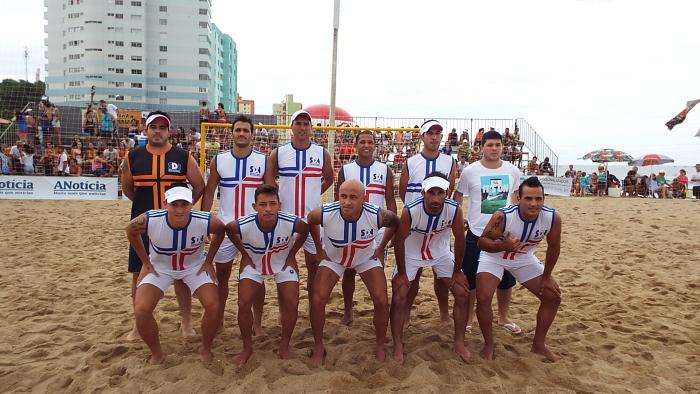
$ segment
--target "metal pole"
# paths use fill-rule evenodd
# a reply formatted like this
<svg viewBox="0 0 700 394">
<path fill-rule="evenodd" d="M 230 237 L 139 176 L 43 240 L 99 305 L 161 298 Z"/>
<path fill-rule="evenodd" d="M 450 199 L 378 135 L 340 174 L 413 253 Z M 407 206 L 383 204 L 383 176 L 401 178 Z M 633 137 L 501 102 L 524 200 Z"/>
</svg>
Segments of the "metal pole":
<svg viewBox="0 0 700 394">
<path fill-rule="evenodd" d="M 331 127 L 335 126 L 336 88 L 337 53 L 337 47 L 339 24 L 339 16 L 340 0 L 334 0 L 333 32 L 332 68 L 331 81 L 331 95 L 330 102 L 329 125 Z M 334 168 L 335 160 L 335 130 L 330 129 L 328 133 L 328 148 L 331 159 L 331 164 Z M 330 192 L 333 188 L 329 188 L 326 195 L 330 196 Z M 332 197 L 326 197 L 327 201 L 329 198 L 332 202 Z"/>
</svg>

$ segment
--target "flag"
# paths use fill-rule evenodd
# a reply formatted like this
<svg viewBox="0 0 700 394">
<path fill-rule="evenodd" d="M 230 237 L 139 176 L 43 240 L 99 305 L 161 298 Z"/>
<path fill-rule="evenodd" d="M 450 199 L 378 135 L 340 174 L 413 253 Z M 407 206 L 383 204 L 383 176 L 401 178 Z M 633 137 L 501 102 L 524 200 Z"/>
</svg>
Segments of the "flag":
<svg viewBox="0 0 700 394">
<path fill-rule="evenodd" d="M 700 99 L 696 100 L 686 102 L 686 108 L 681 111 L 680 113 L 670 120 L 665 124 L 668 129 L 671 130 L 677 125 L 684 121 L 689 111 L 693 109 L 693 107 L 700 103 Z"/>
</svg>

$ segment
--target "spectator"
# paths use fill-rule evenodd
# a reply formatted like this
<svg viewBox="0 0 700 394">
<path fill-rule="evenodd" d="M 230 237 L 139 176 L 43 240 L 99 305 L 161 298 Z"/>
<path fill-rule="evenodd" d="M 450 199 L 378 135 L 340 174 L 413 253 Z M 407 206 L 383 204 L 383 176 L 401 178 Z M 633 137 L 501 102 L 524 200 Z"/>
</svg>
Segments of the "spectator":
<svg viewBox="0 0 700 394">
<path fill-rule="evenodd" d="M 45 136 L 47 140 L 51 139 L 52 129 L 52 120 L 51 103 L 45 100 L 39 102 L 39 127 L 37 130 L 37 134 L 39 138 L 40 143 L 44 144 L 43 143 Z"/>
<path fill-rule="evenodd" d="M 44 149 L 43 154 L 40 161 L 43 166 L 45 176 L 52 176 L 53 174 L 54 167 L 58 162 L 59 157 L 59 153 L 54 147 L 52 142 L 47 142 Z"/>
<path fill-rule="evenodd" d="M 105 159 L 102 152 L 98 150 L 97 155 L 93 161 L 92 159 L 92 167 L 91 165 L 92 173 L 97 177 L 108 176 L 112 176 L 113 170 L 111 166 L 109 161 Z"/>
<path fill-rule="evenodd" d="M 607 188 L 612 188 L 610 187 L 619 188 L 620 186 L 620 180 L 613 174 L 608 171 L 607 174 Z"/>
<path fill-rule="evenodd" d="M 130 125 L 128 129 L 128 135 L 127 133 L 128 138 L 134 139 L 139 132 L 139 121 L 134 118 L 130 121 Z"/>
<path fill-rule="evenodd" d="M 4 144 L 0 144 L 0 174 L 5 175 L 10 175 L 11 173 L 10 157 L 6 154 L 6 148 Z"/>
<path fill-rule="evenodd" d="M 697 199 L 700 199 L 700 164 L 696 164 L 695 167 L 696 172 L 691 176 L 689 185 L 692 187 L 693 196 Z"/>
<path fill-rule="evenodd" d="M 586 194 L 591 192 L 591 176 L 587 176 L 585 171 L 581 173 L 580 182 L 580 192 L 579 196 L 584 197 Z"/>
<path fill-rule="evenodd" d="M 217 108 L 215 112 L 216 116 L 216 122 L 221 123 L 228 123 L 228 122 L 223 103 L 218 103 L 218 104 Z"/>
<path fill-rule="evenodd" d="M 598 196 L 602 196 L 607 195 L 608 179 L 608 172 L 603 165 L 599 165 L 598 170 L 598 179 L 597 194 Z"/>
<path fill-rule="evenodd" d="M 575 177 L 574 178 L 572 182 L 572 192 L 574 196 L 579 196 L 581 193 L 581 179 L 582 175 L 580 171 L 576 171 Z"/>
<path fill-rule="evenodd" d="M 90 137 L 94 137 L 99 134 L 96 132 L 97 118 L 94 110 L 93 109 L 92 104 L 88 105 L 84 118 L 82 126 L 83 130 L 83 134 L 84 134 Z"/>
<path fill-rule="evenodd" d="M 107 143 L 107 148 L 103 151 L 103 155 L 104 159 L 108 162 L 108 164 L 114 168 L 116 168 L 118 164 L 119 154 L 119 152 L 115 149 L 114 148 L 112 142 L 108 142 L 110 143 Z"/>
<path fill-rule="evenodd" d="M 9 156 L 10 160 L 10 164 L 17 174 L 22 174 L 22 167 L 21 163 L 22 151 L 24 143 L 22 140 L 17 140 L 16 145 L 12 146 L 10 150 L 10 154 Z"/>
<path fill-rule="evenodd" d="M 57 174 L 55 175 L 60 176 L 68 176 L 69 174 L 68 159 L 68 155 L 65 149 L 62 149 L 60 154 L 58 157 L 58 165 L 56 169 Z"/>
<path fill-rule="evenodd" d="M 634 181 L 634 173 L 631 169 L 630 171 L 628 171 L 627 175 L 624 179 L 624 188 L 622 196 L 625 197 L 631 197 L 635 195 L 636 195 L 636 189 L 635 187 L 636 185 Z"/>
<path fill-rule="evenodd" d="M 457 150 L 458 160 L 463 160 L 468 163 L 469 161 L 471 151 L 470 147 L 469 142 L 467 139 L 463 139 L 460 144 Z"/>
<path fill-rule="evenodd" d="M 679 175 L 675 178 L 687 189 L 689 182 L 688 178 L 684 169 L 679 170 Z"/>
<path fill-rule="evenodd" d="M 636 176 L 638 180 L 637 187 L 637 195 L 641 197 L 646 197 L 650 194 L 651 181 L 650 177 L 649 177 L 645 175 L 641 177 L 641 178 L 635 175 Z M 651 175 L 655 177 L 654 173 Z M 654 182 L 656 182 L 655 180 L 654 178 Z M 653 198 L 653 194 L 651 194 L 652 196 Z"/>
<path fill-rule="evenodd" d="M 14 120 L 16 125 L 16 134 L 24 144 L 28 142 L 28 135 L 26 117 L 25 115 L 18 111 L 15 114 Z"/>
<path fill-rule="evenodd" d="M 671 193 L 673 198 L 684 199 L 686 196 L 686 186 L 682 183 L 679 181 L 678 177 L 677 177 L 673 179 L 671 186 Z"/>
<path fill-rule="evenodd" d="M 657 176 L 656 175 L 657 190 L 656 192 L 659 198 L 664 198 L 662 199 L 670 198 L 669 185 L 665 177 L 665 171 L 661 170 Z"/>
<path fill-rule="evenodd" d="M 445 145 L 450 147 L 459 145 L 458 144 L 458 135 L 456 129 L 457 128 L 452 128 L 451 132 L 448 135 L 447 142 Z"/>
<path fill-rule="evenodd" d="M 598 182 L 599 178 L 597 173 L 593 172 L 590 177 L 589 183 L 592 196 L 593 195 L 598 195 Z"/>
<path fill-rule="evenodd" d="M 20 162 L 23 170 L 23 175 L 35 175 L 34 164 L 34 149 L 29 144 L 25 144 L 22 149 Z"/>
<path fill-rule="evenodd" d="M 80 138 L 76 135 L 72 143 L 70 157 L 75 158 L 78 164 L 81 164 L 83 160 L 83 156 L 82 152 L 83 148 L 83 144 Z"/>
<path fill-rule="evenodd" d="M 479 128 L 477 133 L 475 137 L 474 138 L 474 145 L 477 146 L 481 146 L 481 140 L 483 136 L 484 132 L 484 128 Z"/>
<path fill-rule="evenodd" d="M 53 131 L 54 137 L 54 141 L 56 145 L 61 145 L 61 114 L 59 108 L 53 103 L 50 104 L 51 116 L 51 124 Z"/>
<path fill-rule="evenodd" d="M 459 144 L 461 145 L 465 140 L 468 142 L 469 142 L 469 138 L 468 131 L 467 129 L 464 129 L 461 134 L 459 140 Z"/>
<path fill-rule="evenodd" d="M 510 132 L 509 128 L 505 128 L 504 134 L 503 137 L 503 145 L 508 147 L 513 146 L 515 146 L 515 142 L 513 136 Z"/>
<path fill-rule="evenodd" d="M 537 175 L 548 175 L 552 176 L 554 175 L 554 171 L 553 167 L 550 162 L 549 157 L 545 157 L 544 161 L 543 161 L 539 166 L 540 173 Z"/>
<path fill-rule="evenodd" d="M 539 165 L 537 161 L 537 156 L 533 156 L 531 160 L 528 162 L 527 175 L 537 175 L 539 169 Z"/>
<path fill-rule="evenodd" d="M 31 135 L 35 130 L 35 120 L 33 116 L 32 115 L 32 109 L 30 108 L 25 111 L 25 118 L 27 135 Z M 27 141 L 28 143 L 28 138 Z"/>
<path fill-rule="evenodd" d="M 68 174 L 70 176 L 82 176 L 82 166 L 78 163 L 76 159 L 72 158 L 69 159 Z"/>
<path fill-rule="evenodd" d="M 210 116 L 210 112 L 207 105 L 207 101 L 202 101 L 201 104 L 199 111 L 199 119 L 200 123 L 207 122 L 209 121 Z"/>
<path fill-rule="evenodd" d="M 113 138 L 113 131 L 115 127 L 116 119 L 112 112 L 108 111 L 107 104 L 105 100 L 100 100 L 100 132 L 96 135 L 101 138 L 106 138 L 109 140 Z"/>
</svg>

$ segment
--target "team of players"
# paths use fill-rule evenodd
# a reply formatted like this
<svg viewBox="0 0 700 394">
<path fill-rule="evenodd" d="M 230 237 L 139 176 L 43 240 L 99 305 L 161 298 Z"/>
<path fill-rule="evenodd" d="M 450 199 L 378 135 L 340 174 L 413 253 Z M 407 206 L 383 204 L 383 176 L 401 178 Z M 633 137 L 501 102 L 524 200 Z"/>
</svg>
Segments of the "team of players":
<svg viewBox="0 0 700 394">
<path fill-rule="evenodd" d="M 504 274 L 509 272 L 541 300 L 532 350 L 555 362 L 560 357 L 544 346 L 545 337 L 559 307 L 560 291 L 551 274 L 559 254 L 560 216 L 544 204 L 544 189 L 535 177 L 520 183 L 498 156 L 485 153 L 481 163 L 486 168 L 506 170 L 506 174 L 474 175 L 478 188 L 460 181 L 458 201 L 450 199 L 456 175 L 455 160 L 438 152 L 443 127 L 434 119 L 421 125 L 422 152 L 406 161 L 399 182 L 399 194 L 405 204 L 399 218 L 396 211 L 392 173 L 386 164 L 374 161 L 374 136 L 370 131 L 356 134 L 357 160 L 344 166 L 339 173 L 334 203 L 320 204 L 320 196 L 334 183 L 330 155 L 326 149 L 311 142 L 311 116 L 302 109 L 291 117 L 292 142 L 277 148 L 267 157 L 252 149 L 253 123 L 244 116 L 233 121 L 233 148 L 212 157 L 206 188 L 186 170 L 190 157 L 178 157 L 176 148 L 156 138 L 130 155 L 125 172 L 125 193 L 136 203 L 126 232 L 134 251 L 130 254 L 130 272 L 134 272 L 135 329 L 151 350 L 151 364 L 164 361 L 153 311 L 169 285 L 175 283 L 183 319 L 183 334 L 188 334 L 190 294 L 196 294 L 203 306 L 201 359 L 211 360 L 211 344 L 218 329 L 222 329 L 230 275 L 235 257 L 240 254 L 238 281 L 238 321 L 244 348 L 235 360 L 243 366 L 253 353 L 253 335 L 262 333 L 261 317 L 266 277 L 277 283 L 281 329 L 279 358 L 289 357 L 289 343 L 296 323 L 299 298 L 299 269 L 295 254 L 303 247 L 313 340 L 312 364 L 321 365 L 326 354 L 323 339 L 326 305 L 335 284 L 342 278 L 345 301 L 344 324 L 352 321 L 352 294 L 356 272 L 365 284 L 374 305 L 375 358 L 385 360 L 384 342 L 390 319 L 396 361 L 404 361 L 403 336 L 423 268 L 432 268 L 442 320 L 449 320 L 448 293 L 454 294 L 454 352 L 465 362 L 471 357 L 463 341 L 470 315 L 469 298 L 474 292 L 478 301 L 477 315 L 484 337 L 483 358 L 494 358 L 491 299 Z M 477 242 L 482 252 L 475 262 L 466 255 L 465 223 L 460 205 L 462 195 L 470 195 L 469 227 L 473 217 L 488 222 Z M 394 245 L 396 263 L 392 275 L 392 298 L 389 302 L 384 266 L 388 244 Z M 157 113 L 146 119 L 149 136 L 171 126 L 167 114 Z M 544 267 L 532 253 L 543 238 L 549 242 Z M 481 144 L 502 150 L 500 133 L 485 134 Z M 218 217 L 210 214 L 217 188 L 220 196 Z M 191 209 L 202 192 L 202 212 Z M 138 178 L 135 168 L 151 176 Z M 188 179 L 194 190 L 179 182 Z M 203 250 L 209 237 L 209 254 Z"/>
</svg>

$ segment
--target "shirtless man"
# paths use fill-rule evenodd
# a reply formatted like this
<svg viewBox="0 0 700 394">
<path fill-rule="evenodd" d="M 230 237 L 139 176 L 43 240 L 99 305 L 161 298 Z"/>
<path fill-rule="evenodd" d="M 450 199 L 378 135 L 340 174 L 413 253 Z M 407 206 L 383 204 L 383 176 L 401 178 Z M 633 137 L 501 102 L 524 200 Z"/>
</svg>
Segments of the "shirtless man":
<svg viewBox="0 0 700 394">
<path fill-rule="evenodd" d="M 224 224 L 210 213 L 192 210 L 193 197 L 192 192 L 185 183 L 175 183 L 165 193 L 166 209 L 149 210 L 133 219 L 126 228 L 127 237 L 143 265 L 138 276 L 134 302 L 135 320 L 138 333 L 151 351 L 150 364 L 161 364 L 165 357 L 159 339 L 158 326 L 153 316 L 153 311 L 166 290 L 177 280 L 182 280 L 189 289 L 192 295 L 196 294 L 204 309 L 201 325 L 202 335 L 202 346 L 199 352 L 203 362 L 212 361 L 211 345 L 218 325 L 217 313 L 219 304 L 213 259 L 224 237 Z M 147 235 L 151 246 L 149 255 L 142 240 L 142 235 Z M 205 251 L 205 240 L 210 233 L 212 237 L 208 255 Z"/>
<path fill-rule="evenodd" d="M 561 292 L 552 272 L 560 254 L 561 218 L 554 209 L 544 206 L 544 188 L 536 177 L 531 177 L 521 183 L 518 192 L 518 204 L 500 209 L 493 214 L 478 242 L 481 252 L 480 262 L 477 272 L 477 316 L 484 339 L 484 345 L 480 353 L 484 359 L 491 360 L 495 358 L 495 347 L 492 329 L 493 314 L 491 307 L 492 298 L 505 270 L 509 271 L 517 280 L 540 300 L 540 305 L 537 315 L 537 322 L 531 351 L 544 356 L 550 361 L 554 362 L 562 358 L 545 346 L 545 337 L 557 313 L 561 300 Z M 539 242 L 546 238 L 547 248 L 544 267 L 534 254 Z"/>
<path fill-rule="evenodd" d="M 392 281 L 391 326 L 394 345 L 394 357 L 397 362 L 403 363 L 403 330 L 410 306 L 410 293 L 411 283 L 416 280 L 418 271 L 422 268 L 431 267 L 437 277 L 452 293 L 455 299 L 453 312 L 454 330 L 454 340 L 453 349 L 465 362 L 469 360 L 471 354 L 466 349 L 464 339 L 467 317 L 467 302 L 469 290 L 467 279 L 461 268 L 465 247 L 464 219 L 459 204 L 446 197 L 450 186 L 447 176 L 436 171 L 429 174 L 422 183 L 422 196 L 404 207 L 394 242 L 396 264 Z M 450 247 L 450 230 L 454 237 L 454 255 Z"/>
<path fill-rule="evenodd" d="M 314 340 L 312 355 L 312 363 L 316 366 L 321 366 L 326 353 L 323 342 L 323 331 L 325 323 L 325 307 L 329 300 L 332 289 L 348 267 L 354 269 L 366 285 L 374 306 L 375 350 L 376 359 L 381 362 L 385 359 L 384 344 L 389 317 L 387 289 L 383 267 L 379 259 L 383 255 L 385 247 L 394 234 L 399 221 L 395 213 L 365 202 L 365 187 L 359 180 L 347 180 L 339 188 L 339 202 L 325 204 L 311 211 L 308 218 L 312 236 L 320 257 L 320 264 L 316 274 L 311 303 L 311 323 Z M 379 231 L 383 227 L 387 229 L 379 246 L 374 249 L 374 241 Z M 323 227 L 324 247 L 321 248 L 320 227 Z"/>
<path fill-rule="evenodd" d="M 270 185 L 262 185 L 255 190 L 253 207 L 256 213 L 244 216 L 226 225 L 227 234 L 242 256 L 239 271 L 238 296 L 238 322 L 243 342 L 243 350 L 236 358 L 237 366 L 243 366 L 253 353 L 253 314 L 251 310 L 258 296 L 263 290 L 265 278 L 274 278 L 277 285 L 281 319 L 281 336 L 278 354 L 281 359 L 289 358 L 289 343 L 297 320 L 299 296 L 299 271 L 295 256 L 298 250 L 303 246 L 308 234 L 308 225 L 297 217 L 280 211 L 280 203 L 277 188 Z M 295 239 L 294 232 L 299 235 Z"/>
</svg>

